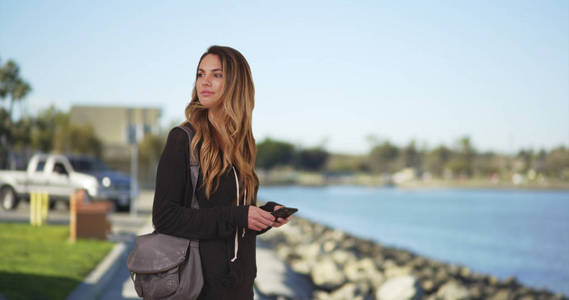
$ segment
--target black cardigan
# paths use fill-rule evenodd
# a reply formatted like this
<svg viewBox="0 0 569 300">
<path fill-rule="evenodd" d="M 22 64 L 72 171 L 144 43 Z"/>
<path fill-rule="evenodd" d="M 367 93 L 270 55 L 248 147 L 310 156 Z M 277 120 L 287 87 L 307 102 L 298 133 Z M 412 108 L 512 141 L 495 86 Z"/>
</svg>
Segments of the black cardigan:
<svg viewBox="0 0 569 300">
<path fill-rule="evenodd" d="M 191 209 L 191 199 L 193 192 L 189 174 L 189 142 L 186 134 L 181 128 L 174 128 L 170 132 L 158 166 L 152 216 L 154 227 L 158 232 L 186 238 L 200 240 L 200 252 L 205 282 L 199 299 L 253 299 L 253 285 L 256 274 L 256 235 L 266 231 L 259 232 L 248 229 L 248 205 L 236 206 L 236 183 L 232 168 L 221 176 L 218 190 L 213 193 L 208 201 L 205 196 L 205 191 L 199 187 L 203 182 L 201 167 L 197 184 L 197 198 L 201 209 Z M 239 231 L 239 241 L 237 259 L 233 262 L 229 261 L 234 255 L 235 229 Z M 260 208 L 271 212 L 277 203 L 269 202 Z M 242 234 L 245 227 L 245 235 Z"/>
</svg>

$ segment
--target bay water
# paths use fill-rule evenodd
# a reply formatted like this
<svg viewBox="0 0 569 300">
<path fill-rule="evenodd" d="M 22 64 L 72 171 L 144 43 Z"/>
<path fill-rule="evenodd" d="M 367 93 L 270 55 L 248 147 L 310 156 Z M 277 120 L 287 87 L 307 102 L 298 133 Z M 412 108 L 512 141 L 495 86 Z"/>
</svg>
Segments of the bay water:
<svg viewBox="0 0 569 300">
<path fill-rule="evenodd" d="M 374 240 L 385 246 L 401 248 L 440 261 L 466 266 L 475 272 L 494 275 L 501 279 L 514 276 L 523 284 L 536 288 L 544 287 L 558 293 L 569 295 L 569 191 L 543 191 L 480 189 L 410 189 L 345 186 L 308 187 L 298 186 L 269 186 L 260 188 L 258 196 L 263 201 L 273 201 L 299 209 L 298 214 L 309 219 L 347 232 L 360 237 Z"/>
</svg>

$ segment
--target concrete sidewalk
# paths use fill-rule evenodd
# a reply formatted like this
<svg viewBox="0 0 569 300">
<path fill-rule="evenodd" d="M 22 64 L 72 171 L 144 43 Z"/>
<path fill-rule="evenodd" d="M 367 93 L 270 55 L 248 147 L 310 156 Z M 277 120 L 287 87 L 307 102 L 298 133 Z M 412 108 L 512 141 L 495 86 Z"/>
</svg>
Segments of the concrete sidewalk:
<svg viewBox="0 0 569 300">
<path fill-rule="evenodd" d="M 105 292 L 97 299 L 109 300 L 132 299 L 140 299 L 136 293 L 130 274 L 126 266 L 128 255 L 134 248 L 135 245 L 134 240 L 126 243 L 125 251 L 125 255 L 120 258 L 117 263 L 118 265 L 118 270 L 116 270 L 112 279 L 105 288 Z M 150 217 L 145 225 L 136 233 L 139 235 L 153 232 L 153 228 Z"/>
<path fill-rule="evenodd" d="M 105 288 L 105 292 L 101 294 L 101 296 L 95 299 L 108 300 L 140 299 L 136 293 L 132 279 L 130 277 L 130 273 L 126 267 L 127 255 L 126 255 L 117 260 L 118 270 L 115 271 L 110 281 Z M 149 221 L 139 231 L 137 235 L 149 233 L 153 231 L 152 223 Z M 134 248 L 135 244 L 133 241 L 126 244 L 125 251 L 128 255 Z M 255 289 L 255 299 L 264 300 L 272 299 L 274 298 L 261 297 Z"/>
</svg>

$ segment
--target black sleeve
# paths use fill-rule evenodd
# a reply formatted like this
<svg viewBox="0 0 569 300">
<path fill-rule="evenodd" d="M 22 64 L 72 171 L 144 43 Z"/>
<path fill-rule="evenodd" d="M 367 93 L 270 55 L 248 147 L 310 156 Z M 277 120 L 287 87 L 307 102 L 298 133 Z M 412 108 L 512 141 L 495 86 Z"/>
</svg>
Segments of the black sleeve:
<svg viewBox="0 0 569 300">
<path fill-rule="evenodd" d="M 262 209 L 268 212 L 273 212 L 275 206 L 279 205 L 282 206 L 281 204 L 275 202 L 269 201 L 264 205 L 260 207 Z M 264 233 L 273 227 L 270 226 L 260 231 L 256 231 L 257 235 Z"/>
<path fill-rule="evenodd" d="M 190 183 L 188 187 L 190 193 L 186 193 L 186 185 L 189 181 L 189 143 L 187 135 L 182 129 L 174 128 L 169 134 L 158 165 L 152 215 L 153 225 L 158 232 L 191 239 L 211 239 L 231 237 L 236 226 L 247 227 L 248 219 L 248 206 L 230 207 L 219 207 L 194 209 L 184 206 L 186 195 L 191 196 L 193 191 Z"/>
</svg>

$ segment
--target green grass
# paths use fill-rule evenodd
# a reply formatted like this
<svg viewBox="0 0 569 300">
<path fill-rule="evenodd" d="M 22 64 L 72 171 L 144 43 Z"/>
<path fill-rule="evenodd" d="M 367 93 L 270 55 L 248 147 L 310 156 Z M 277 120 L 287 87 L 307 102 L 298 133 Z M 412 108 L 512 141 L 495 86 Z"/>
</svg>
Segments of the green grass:
<svg viewBox="0 0 569 300">
<path fill-rule="evenodd" d="M 24 224 L 0 223 L 0 293 L 11 300 L 24 299 L 65 299 L 109 251 L 113 247 L 113 243 L 107 241 L 91 240 L 79 240 L 75 243 L 69 242 L 69 226 L 46 225 L 41 227 L 34 227 Z"/>
</svg>

